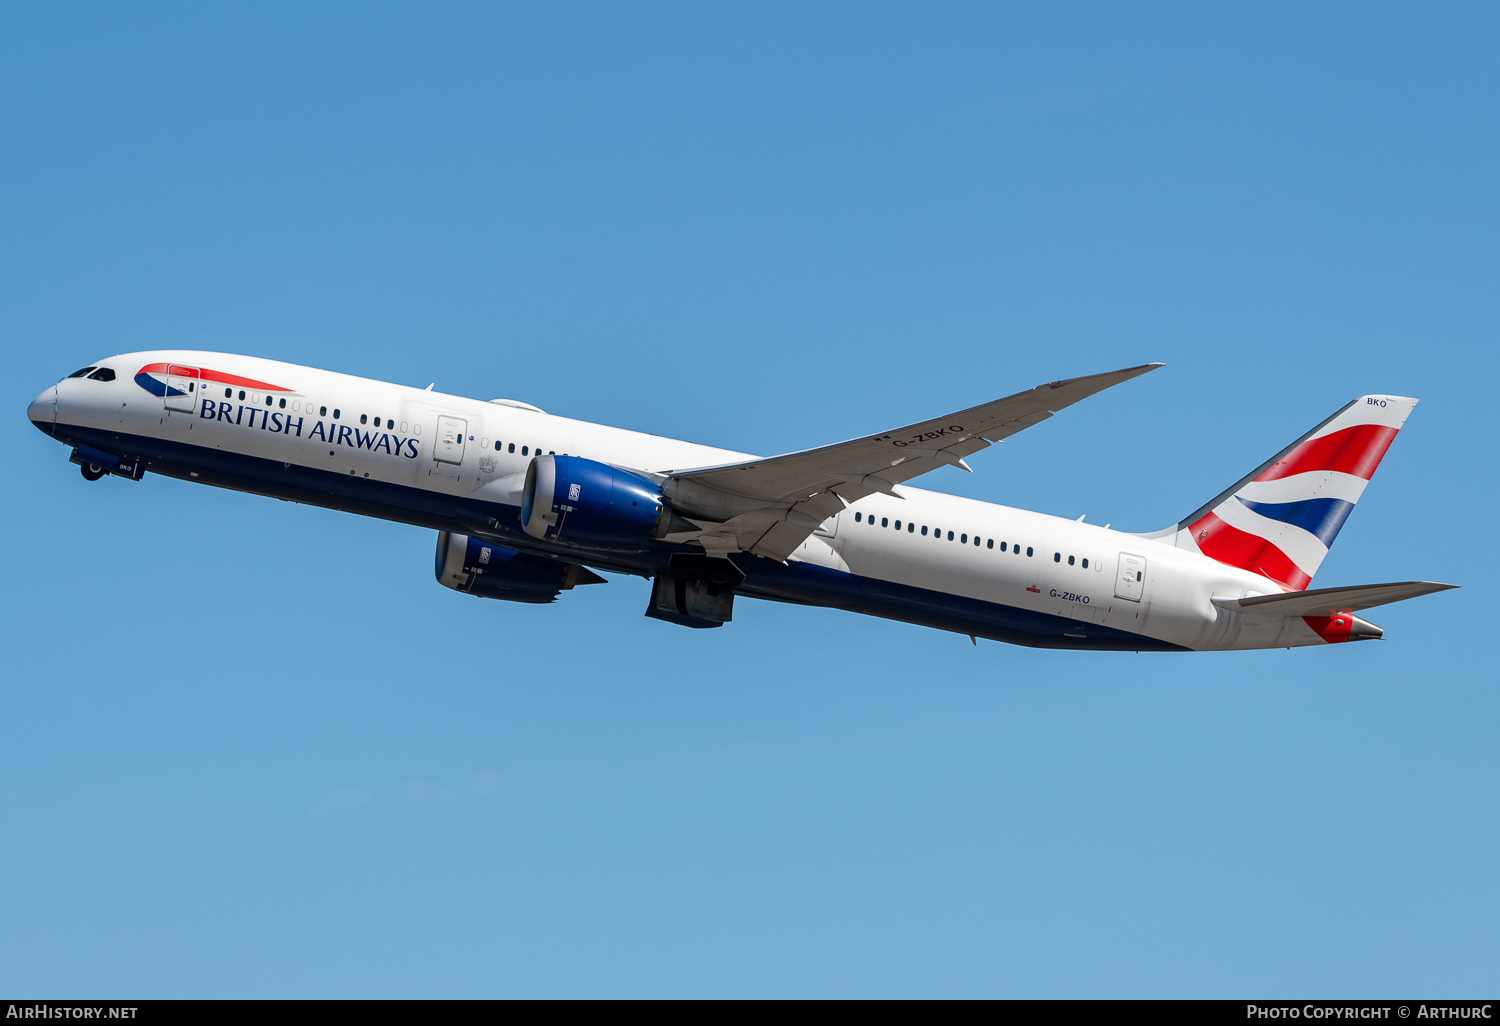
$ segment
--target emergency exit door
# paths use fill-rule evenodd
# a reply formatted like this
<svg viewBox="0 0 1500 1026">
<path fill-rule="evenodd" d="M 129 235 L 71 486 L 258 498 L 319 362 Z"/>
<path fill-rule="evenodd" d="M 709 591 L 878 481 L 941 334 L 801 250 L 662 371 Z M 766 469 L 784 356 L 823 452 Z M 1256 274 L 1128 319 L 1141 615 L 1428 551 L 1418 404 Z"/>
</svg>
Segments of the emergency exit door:
<svg viewBox="0 0 1500 1026">
<path fill-rule="evenodd" d="M 1119 558 L 1117 581 L 1115 589 L 1115 597 L 1131 601 L 1141 601 L 1144 589 L 1144 573 L 1146 569 L 1146 559 L 1137 555 L 1122 553 Z"/>
</svg>

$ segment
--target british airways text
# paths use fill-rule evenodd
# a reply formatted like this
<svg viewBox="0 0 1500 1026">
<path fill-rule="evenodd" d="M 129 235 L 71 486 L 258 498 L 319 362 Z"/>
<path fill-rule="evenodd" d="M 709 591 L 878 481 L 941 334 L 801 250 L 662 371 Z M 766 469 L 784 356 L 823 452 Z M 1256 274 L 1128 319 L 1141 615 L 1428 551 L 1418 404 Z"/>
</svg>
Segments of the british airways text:
<svg viewBox="0 0 1500 1026">
<path fill-rule="evenodd" d="M 272 432 L 292 434 L 296 437 L 321 440 L 327 443 L 409 458 L 417 458 L 419 454 L 417 438 L 406 438 L 382 432 L 368 432 L 348 425 L 326 424 L 319 418 L 304 432 L 306 418 L 278 411 L 204 399 L 200 409 L 199 418 L 231 423 L 249 429 L 258 428 Z"/>
</svg>

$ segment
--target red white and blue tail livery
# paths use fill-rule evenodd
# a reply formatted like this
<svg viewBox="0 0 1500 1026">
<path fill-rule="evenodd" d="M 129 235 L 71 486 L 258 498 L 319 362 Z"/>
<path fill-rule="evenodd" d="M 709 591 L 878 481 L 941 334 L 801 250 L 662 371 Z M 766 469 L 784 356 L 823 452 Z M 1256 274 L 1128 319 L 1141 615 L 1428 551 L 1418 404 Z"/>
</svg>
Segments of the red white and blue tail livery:
<svg viewBox="0 0 1500 1026">
<path fill-rule="evenodd" d="M 175 350 L 125 354 L 96 361 L 51 386 L 31 403 L 27 416 L 43 433 L 68 446 L 85 479 L 143 479 L 147 473 L 389 519 L 437 532 L 435 574 L 441 585 L 469 595 L 513 602 L 548 603 L 573 587 L 606 582 L 597 571 L 650 579 L 647 617 L 689 628 L 716 628 L 730 621 L 736 597 L 832 607 L 981 638 L 1048 648 L 1169 651 L 1284 648 L 1380 638 L 1382 631 L 1355 612 L 1452 587 L 1420 581 L 1306 589 L 1413 407 L 1415 399 L 1362 395 L 1184 521 L 1152 534 L 1137 534 L 921 489 L 909 481 L 945 466 L 968 470 L 968 458 L 1090 396 L 1158 368 L 1158 363 L 1047 383 L 991 402 L 842 442 L 765 458 L 553 415 L 516 400 L 478 400 L 235 354 Z"/>
<path fill-rule="evenodd" d="M 1305 590 L 1417 401 L 1400 396 L 1370 395 L 1357 398 L 1173 529 L 1175 543 L 1228 565 L 1257 573 L 1290 590 Z"/>
</svg>

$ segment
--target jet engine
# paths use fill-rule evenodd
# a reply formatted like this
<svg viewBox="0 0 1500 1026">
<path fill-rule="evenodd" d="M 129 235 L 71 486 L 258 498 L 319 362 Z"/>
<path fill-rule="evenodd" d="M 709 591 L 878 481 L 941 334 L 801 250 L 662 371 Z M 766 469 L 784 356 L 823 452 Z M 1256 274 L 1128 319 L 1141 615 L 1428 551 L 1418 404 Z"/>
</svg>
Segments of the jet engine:
<svg viewBox="0 0 1500 1026">
<path fill-rule="evenodd" d="M 522 496 L 521 521 L 524 530 L 535 538 L 590 548 L 637 552 L 648 547 L 649 542 L 670 532 L 699 530 L 665 505 L 659 487 L 647 477 L 581 457 L 550 455 L 535 458 L 528 468 Z"/>
<path fill-rule="evenodd" d="M 435 560 L 435 571 L 438 581 L 446 587 L 483 597 L 530 603 L 549 603 L 555 601 L 559 593 L 581 584 L 604 583 L 605 579 L 581 566 L 524 553 L 464 535 L 439 532 Z"/>
</svg>

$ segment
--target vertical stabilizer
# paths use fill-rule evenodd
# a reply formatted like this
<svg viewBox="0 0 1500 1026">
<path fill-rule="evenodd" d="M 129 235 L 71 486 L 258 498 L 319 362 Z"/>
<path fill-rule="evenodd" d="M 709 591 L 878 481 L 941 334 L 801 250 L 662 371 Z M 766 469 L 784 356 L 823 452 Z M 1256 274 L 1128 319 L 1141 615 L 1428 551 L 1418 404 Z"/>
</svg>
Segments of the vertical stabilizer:
<svg viewBox="0 0 1500 1026">
<path fill-rule="evenodd" d="M 1369 394 L 1353 401 L 1167 532 L 1175 535 L 1175 543 L 1231 566 L 1256 572 L 1289 590 L 1305 590 L 1415 403 L 1413 398 Z"/>
</svg>

